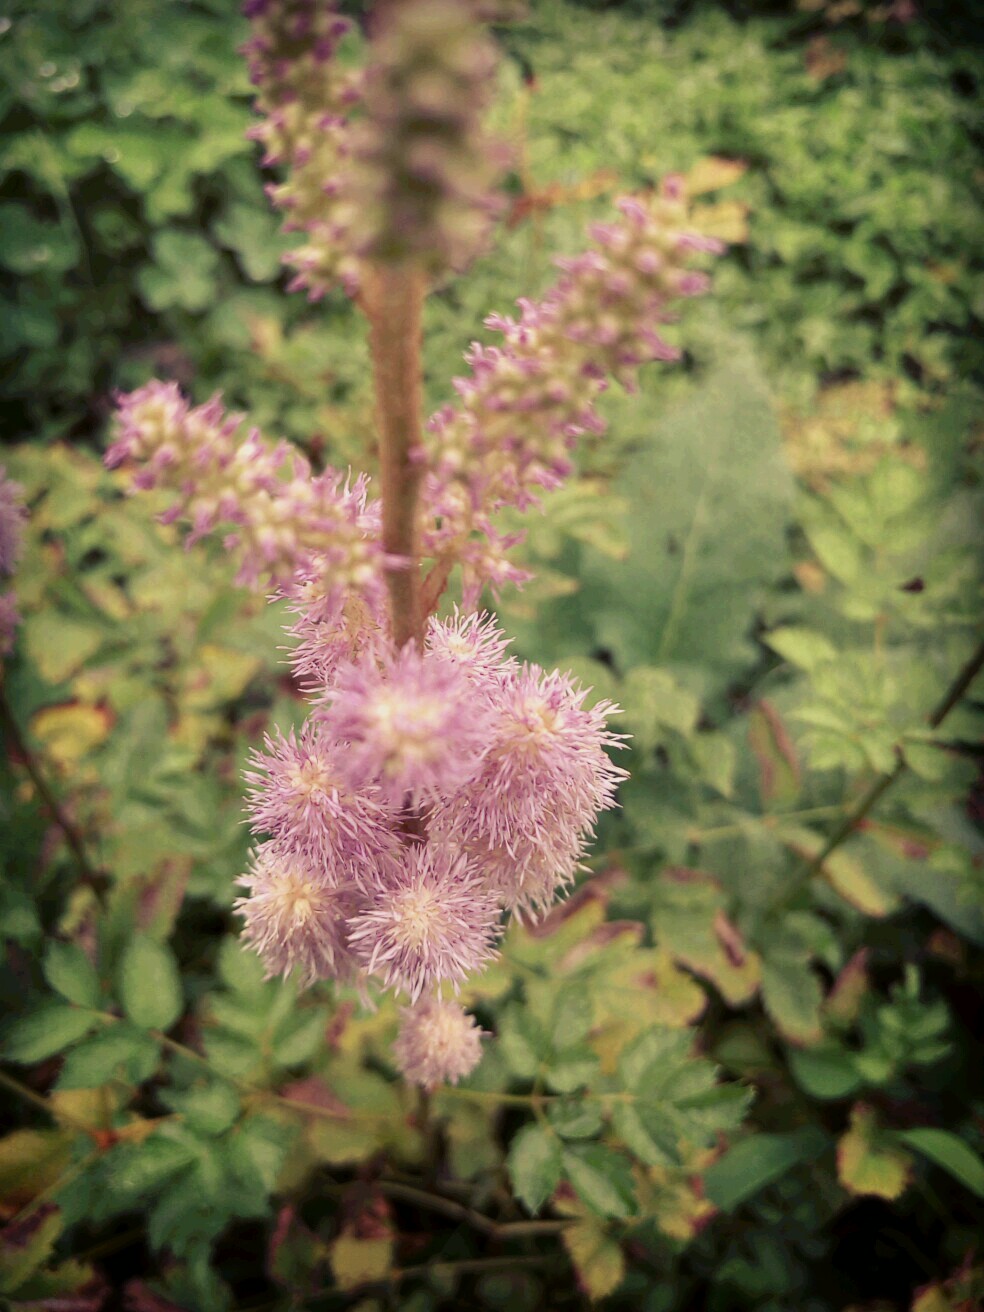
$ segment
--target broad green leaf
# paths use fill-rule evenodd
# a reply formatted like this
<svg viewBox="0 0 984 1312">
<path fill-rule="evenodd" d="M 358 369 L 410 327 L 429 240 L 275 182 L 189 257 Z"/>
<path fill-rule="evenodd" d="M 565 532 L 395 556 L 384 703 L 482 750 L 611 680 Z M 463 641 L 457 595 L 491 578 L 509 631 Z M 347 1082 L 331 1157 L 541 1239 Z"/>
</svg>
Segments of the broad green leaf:
<svg viewBox="0 0 984 1312">
<path fill-rule="evenodd" d="M 546 1065 L 545 1079 L 551 1089 L 560 1093 L 571 1093 L 576 1089 L 588 1084 L 597 1073 L 599 1066 L 598 1057 L 588 1047 L 580 1046 L 558 1052 Z"/>
<path fill-rule="evenodd" d="M 682 687 L 670 671 L 649 666 L 637 666 L 628 672 L 620 690 L 619 701 L 625 712 L 625 727 L 633 736 L 633 745 L 643 751 L 649 750 L 663 738 L 662 729 L 671 729 L 687 737 L 695 730 L 699 711 L 699 702 L 692 692 Z"/>
<path fill-rule="evenodd" d="M 895 1139 L 918 1152 L 944 1170 L 979 1197 L 984 1198 L 984 1160 L 963 1139 L 951 1132 L 931 1127 L 896 1132 Z"/>
<path fill-rule="evenodd" d="M 763 1005 L 782 1035 L 792 1042 L 807 1045 L 818 1042 L 822 1035 L 821 1012 L 823 993 L 819 977 L 802 957 L 783 952 L 775 952 L 765 958 L 762 968 L 761 990 Z"/>
<path fill-rule="evenodd" d="M 703 1173 L 704 1189 L 709 1200 L 721 1211 L 732 1211 L 744 1201 L 781 1177 L 801 1162 L 812 1160 L 824 1150 L 828 1138 L 816 1127 L 811 1127 L 783 1134 L 756 1134 L 733 1145 Z"/>
<path fill-rule="evenodd" d="M 148 1029 L 167 1030 L 181 1014 L 183 1004 L 180 980 L 175 960 L 168 947 L 145 936 L 136 935 L 124 953 L 120 974 L 120 995 L 125 1013 L 134 1024 Z"/>
<path fill-rule="evenodd" d="M 727 363 L 717 363 L 685 405 L 660 422 L 645 445 L 614 484 L 630 506 L 626 524 L 630 549 L 627 561 L 613 562 L 593 554 L 585 557 L 586 587 L 600 642 L 614 652 L 623 669 L 648 664 L 670 669 L 687 685 L 720 689 L 752 659 L 749 631 L 766 586 L 778 579 L 787 567 L 785 531 L 792 489 L 767 391 L 757 367 L 745 349 L 734 345 Z"/>
<path fill-rule="evenodd" d="M 787 661 L 807 671 L 813 670 L 817 665 L 837 659 L 837 650 L 827 637 L 803 627 L 790 626 L 772 630 L 764 639 L 769 646 Z"/>
<path fill-rule="evenodd" d="M 326 1046 L 326 1031 L 328 1023 L 328 1009 L 317 1007 L 295 1013 L 278 1030 L 274 1045 L 274 1054 L 278 1063 L 285 1066 L 295 1065 L 308 1061 Z"/>
<path fill-rule="evenodd" d="M 149 1078 L 157 1068 L 159 1056 L 158 1043 L 143 1030 L 121 1022 L 110 1025 L 74 1047 L 67 1056 L 58 1080 L 58 1089 L 98 1088 L 117 1078 L 136 1085 Z"/>
<path fill-rule="evenodd" d="M 98 1016 L 90 1010 L 62 1004 L 50 1004 L 15 1022 L 6 1034 L 3 1049 L 5 1059 L 26 1064 L 37 1062 L 60 1052 L 89 1032 L 98 1022 Z"/>
<path fill-rule="evenodd" d="M 0 1298 L 4 1294 L 16 1294 L 24 1283 L 50 1258 L 63 1227 L 63 1220 L 58 1208 L 48 1202 L 30 1213 L 26 1218 L 0 1231 Z"/>
<path fill-rule="evenodd" d="M 603 1217 L 627 1218 L 636 1212 L 635 1185 L 629 1160 L 602 1144 L 586 1144 L 563 1148 L 563 1170 L 579 1197 L 592 1211 Z"/>
<path fill-rule="evenodd" d="M 531 1079 L 540 1067 L 541 1055 L 545 1050 L 545 1040 L 535 1019 L 526 1009 L 513 1004 L 506 1012 L 499 1027 L 498 1046 L 511 1073 L 520 1078 Z"/>
<path fill-rule="evenodd" d="M 839 1047 L 797 1050 L 792 1048 L 788 1054 L 789 1064 L 797 1083 L 811 1097 L 824 1100 L 848 1097 L 857 1090 L 861 1080 L 852 1055 Z"/>
<path fill-rule="evenodd" d="M 559 1182 L 562 1168 L 560 1140 L 538 1124 L 524 1126 L 512 1139 L 507 1159 L 507 1165 L 515 1194 L 531 1212 L 536 1212 L 551 1195 Z"/>
<path fill-rule="evenodd" d="M 549 1106 L 547 1115 L 550 1124 L 557 1134 L 566 1139 L 583 1139 L 595 1137 L 604 1122 L 598 1101 L 588 1101 L 574 1097 L 568 1102 L 553 1103 Z"/>
<path fill-rule="evenodd" d="M 100 1000 L 100 990 L 98 977 L 95 968 L 78 944 L 53 941 L 49 947 L 44 960 L 44 975 L 49 984 L 67 1000 L 84 1007 L 97 1007 Z"/>
<path fill-rule="evenodd" d="M 213 1080 L 207 1084 L 184 1091 L 169 1091 L 164 1099 L 169 1106 L 182 1117 L 185 1124 L 193 1131 L 207 1135 L 219 1135 L 231 1126 L 239 1115 L 240 1099 L 234 1088 L 223 1082 Z"/>
</svg>

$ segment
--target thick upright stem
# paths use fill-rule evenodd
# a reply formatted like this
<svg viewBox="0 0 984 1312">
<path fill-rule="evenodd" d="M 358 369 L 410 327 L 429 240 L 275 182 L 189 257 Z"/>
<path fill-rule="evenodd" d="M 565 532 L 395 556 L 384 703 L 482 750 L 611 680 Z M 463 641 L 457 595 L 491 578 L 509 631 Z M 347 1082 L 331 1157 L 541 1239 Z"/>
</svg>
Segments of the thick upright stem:
<svg viewBox="0 0 984 1312">
<path fill-rule="evenodd" d="M 422 642 L 424 617 L 420 600 L 420 557 L 417 505 L 421 473 L 421 351 L 422 311 L 426 288 L 425 272 L 413 264 L 373 267 L 366 279 L 362 301 L 370 324 L 369 341 L 374 377 L 379 438 L 384 550 L 389 558 L 386 568 L 395 644 L 400 647 L 410 640 Z"/>
</svg>

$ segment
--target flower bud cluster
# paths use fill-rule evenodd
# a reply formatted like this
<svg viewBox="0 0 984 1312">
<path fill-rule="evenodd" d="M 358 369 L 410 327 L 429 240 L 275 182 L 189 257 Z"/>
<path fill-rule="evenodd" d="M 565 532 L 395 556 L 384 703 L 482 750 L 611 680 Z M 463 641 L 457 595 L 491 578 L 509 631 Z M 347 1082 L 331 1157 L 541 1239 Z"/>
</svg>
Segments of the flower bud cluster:
<svg viewBox="0 0 984 1312">
<path fill-rule="evenodd" d="M 473 614 L 431 621 L 423 650 L 380 643 L 370 655 L 337 664 L 332 679 L 317 692 L 313 712 L 301 734 L 271 738 L 250 764 L 248 801 L 252 826 L 261 839 L 238 906 L 246 922 L 245 935 L 272 973 L 295 973 L 303 984 L 322 977 L 376 984 L 410 999 L 396 1056 L 406 1076 L 428 1084 L 467 1073 L 479 1056 L 479 1033 L 457 1005 L 441 999 L 442 986 L 456 989 L 492 956 L 507 913 L 537 917 L 571 881 L 600 810 L 612 806 L 622 772 L 607 755 L 622 739 L 605 725 L 615 708 L 605 701 L 586 709 L 583 692 L 566 676 L 519 664 L 505 654 L 507 641 L 489 617 Z"/>
<path fill-rule="evenodd" d="M 486 137 L 481 123 L 489 102 L 496 66 L 495 46 L 478 25 L 475 0 L 407 0 L 381 8 L 364 85 L 365 118 L 356 125 L 351 193 L 358 202 L 362 252 L 370 259 L 387 262 L 418 258 L 435 269 L 461 269 L 481 245 L 499 206 L 494 183 L 507 158 L 500 144 Z"/>
<path fill-rule="evenodd" d="M 339 44 L 352 30 L 352 24 L 324 0 L 249 0 L 244 10 L 252 22 L 251 37 L 244 48 L 252 80 L 258 89 L 256 107 L 264 117 L 249 133 L 264 146 L 264 164 L 286 166 L 287 179 L 267 188 L 272 201 L 286 213 L 285 230 L 304 232 L 305 241 L 285 257 L 297 272 L 290 289 L 305 288 L 313 301 L 339 283 L 353 296 L 359 285 L 358 233 L 362 219 L 349 192 L 352 114 L 360 99 L 361 71 L 342 66 L 336 56 Z"/>
<path fill-rule="evenodd" d="M 556 488 L 572 471 L 572 451 L 579 435 L 604 432 L 605 424 L 596 404 L 612 377 L 628 389 L 634 387 L 638 366 L 652 360 L 676 361 L 680 353 L 662 337 L 659 327 L 672 319 L 675 303 L 706 291 L 708 278 L 693 266 L 695 255 L 722 250 L 720 242 L 693 231 L 680 179 L 670 177 L 655 196 L 620 200 L 621 221 L 592 226 L 593 246 L 579 257 L 557 260 L 563 275 L 540 301 L 520 300 L 518 319 L 493 315 L 485 323 L 503 336 L 501 346 L 473 345 L 466 358 L 472 373 L 453 382 L 460 399 L 437 412 L 430 421 L 431 445 L 424 499 L 429 518 L 440 523 L 428 531 L 426 549 L 432 556 L 463 561 L 466 573 L 466 604 L 475 600 L 483 584 L 521 578 L 504 553 L 518 540 L 497 534 L 490 516 L 503 505 L 524 509 L 536 504 L 539 491 Z"/>
<path fill-rule="evenodd" d="M 20 557 L 26 511 L 22 502 L 22 488 L 7 477 L 4 467 L 0 465 L 0 577 L 12 574 Z M 20 619 L 13 592 L 0 593 L 0 656 L 7 654 L 13 647 L 15 630 Z"/>
<path fill-rule="evenodd" d="M 176 384 L 154 381 L 130 394 L 118 394 L 114 439 L 104 458 L 108 467 L 127 466 L 133 489 L 163 488 L 175 495 L 174 504 L 161 515 L 165 523 L 181 519 L 190 524 L 189 544 L 225 525 L 225 544 L 240 560 L 238 581 L 252 587 L 269 585 L 318 613 L 318 604 L 334 616 L 340 590 L 366 594 L 370 606 L 378 593 L 379 507 L 367 499 L 367 480 L 362 476 L 353 482 L 331 468 L 315 476 L 297 448 L 286 442 L 270 443 L 255 428 L 242 437 L 243 416 L 225 413 L 217 396 L 202 406 L 191 408 Z"/>
<path fill-rule="evenodd" d="M 298 270 L 291 288 L 305 287 L 314 300 L 339 283 L 352 296 L 359 291 L 363 261 L 419 259 L 433 269 L 461 268 L 481 245 L 498 207 L 493 183 L 506 160 L 501 146 L 486 137 L 481 126 L 496 67 L 494 46 L 480 26 L 481 9 L 475 0 L 407 0 L 383 6 L 361 67 L 345 68 L 338 59 L 338 46 L 354 29 L 326 0 L 249 0 L 245 7 L 253 32 L 245 48 L 263 119 L 250 134 L 264 145 L 266 165 L 286 165 L 287 179 L 268 188 L 272 200 L 287 214 L 285 229 L 305 232 L 305 241 L 286 258 Z"/>
</svg>

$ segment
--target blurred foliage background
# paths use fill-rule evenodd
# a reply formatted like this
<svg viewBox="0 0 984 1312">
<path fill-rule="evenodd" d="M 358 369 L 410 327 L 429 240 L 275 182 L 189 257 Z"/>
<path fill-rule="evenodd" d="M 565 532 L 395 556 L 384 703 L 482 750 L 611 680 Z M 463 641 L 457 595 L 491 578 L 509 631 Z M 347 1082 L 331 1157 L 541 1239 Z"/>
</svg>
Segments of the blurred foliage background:
<svg viewBox="0 0 984 1312">
<path fill-rule="evenodd" d="M 984 972 L 980 682 L 947 707 L 946 694 L 980 640 L 984 271 L 978 95 L 984 64 L 971 5 L 533 0 L 527 20 L 506 31 L 499 125 L 517 147 L 508 214 L 494 251 L 428 302 L 427 390 L 436 407 L 485 315 L 539 289 L 616 195 L 681 169 L 730 249 L 684 331 L 686 368 L 649 374 L 639 395 L 610 397 L 611 434 L 582 451 L 580 473 L 529 527 L 536 581 L 500 607 L 522 656 L 564 666 L 625 707 L 633 773 L 591 859 L 598 875 L 539 931 L 511 933 L 501 961 L 466 996 L 494 1037 L 474 1079 L 422 1107 L 391 1078 L 392 1007 L 367 1016 L 346 996 L 266 982 L 237 945 L 233 881 L 247 858 L 239 770 L 266 728 L 298 719 L 276 609 L 233 589 L 221 550 L 185 552 L 144 501 L 125 501 L 100 462 L 112 389 L 173 376 L 200 401 L 218 387 L 262 427 L 335 464 L 372 464 L 372 406 L 362 324 L 341 297 L 314 308 L 282 291 L 280 237 L 252 145 L 242 23 L 231 0 L 7 0 L 0 21 L 3 462 L 27 491 L 30 542 L 15 583 L 25 623 L 3 677 L 2 870 L 7 1135 L 0 1143 L 0 1294 L 13 1308 L 159 1312 L 275 1308 L 627 1308 L 658 1312 L 972 1312 L 983 1296 L 984 1096 L 978 1007 Z M 874 783 L 893 781 L 861 829 L 820 861 L 825 842 Z"/>
</svg>

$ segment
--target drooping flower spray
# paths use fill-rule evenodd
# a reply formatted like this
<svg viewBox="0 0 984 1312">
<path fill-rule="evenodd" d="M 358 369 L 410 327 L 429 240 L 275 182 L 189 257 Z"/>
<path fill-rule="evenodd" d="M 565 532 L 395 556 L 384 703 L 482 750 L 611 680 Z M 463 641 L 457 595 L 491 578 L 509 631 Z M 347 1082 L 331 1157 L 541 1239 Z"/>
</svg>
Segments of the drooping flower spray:
<svg viewBox="0 0 984 1312">
<path fill-rule="evenodd" d="M 520 538 L 500 531 L 495 516 L 505 507 L 528 509 L 571 473 L 577 436 L 604 430 L 596 402 L 611 378 L 631 387 L 640 364 L 677 357 L 660 333 L 678 301 L 704 291 L 707 277 L 693 266 L 718 245 L 691 229 L 681 183 L 670 178 L 656 194 L 621 200 L 615 221 L 593 227 L 587 253 L 558 262 L 561 277 L 539 302 L 520 300 L 518 317 L 491 316 L 499 347 L 471 347 L 468 375 L 454 380 L 456 396 L 425 424 L 421 416 L 420 350 L 422 306 L 434 279 L 462 270 L 489 237 L 499 208 L 495 185 L 509 155 L 482 127 L 495 76 L 495 54 L 479 0 L 389 0 L 378 5 L 366 39 L 321 0 L 249 0 L 253 31 L 247 50 L 262 120 L 254 131 L 268 162 L 288 169 L 269 194 L 304 240 L 288 257 L 298 286 L 315 300 L 337 286 L 352 297 L 368 319 L 380 458 L 379 498 L 365 477 L 312 469 L 289 443 L 272 443 L 215 399 L 193 408 L 173 384 L 154 382 L 119 400 L 116 431 L 106 462 L 128 469 L 133 489 L 159 487 L 174 494 L 166 520 L 187 523 L 190 541 L 218 530 L 240 563 L 239 580 L 288 602 L 293 666 L 310 704 L 306 722 L 255 752 L 246 778 L 249 815 L 258 843 L 237 904 L 246 937 L 272 974 L 293 973 L 304 986 L 324 977 L 393 991 L 405 999 L 394 1059 L 406 1078 L 427 1088 L 465 1076 L 481 1058 L 481 1031 L 452 994 L 491 958 L 508 915 L 537 918 L 573 880 L 600 811 L 613 806 L 622 771 L 609 756 L 622 737 L 607 726 L 613 704 L 585 705 L 585 694 L 568 675 L 517 663 L 493 618 L 479 609 L 481 594 L 527 577 L 509 554 Z M 441 602 L 457 569 L 462 582 L 458 606 L 440 618 Z"/>
</svg>

